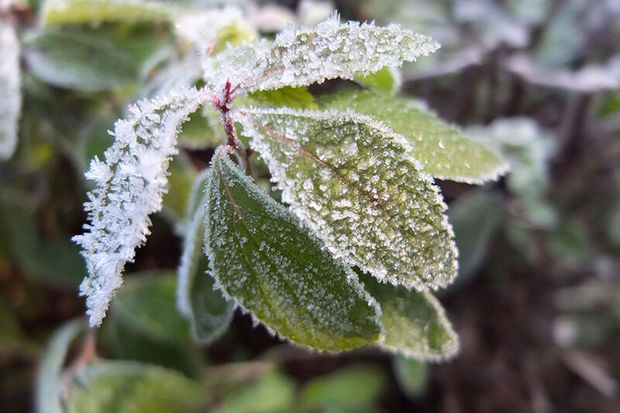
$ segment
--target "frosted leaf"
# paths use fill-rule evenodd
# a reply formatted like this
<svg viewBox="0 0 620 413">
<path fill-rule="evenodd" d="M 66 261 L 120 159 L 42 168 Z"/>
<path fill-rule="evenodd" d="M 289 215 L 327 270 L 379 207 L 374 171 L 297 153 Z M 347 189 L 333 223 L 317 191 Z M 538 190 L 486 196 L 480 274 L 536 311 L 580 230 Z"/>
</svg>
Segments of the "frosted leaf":
<svg viewBox="0 0 620 413">
<path fill-rule="evenodd" d="M 220 90 L 226 79 L 231 79 L 242 91 L 249 92 L 260 90 L 278 89 L 284 86 L 305 86 L 336 78 L 353 79 L 357 76 L 363 76 L 381 70 L 384 66 L 397 67 L 406 61 L 415 61 L 417 57 L 427 55 L 438 49 L 439 45 L 430 38 L 395 25 L 380 27 L 370 23 L 360 23 L 352 21 L 340 24 L 338 14 L 334 14 L 329 18 L 313 27 L 288 28 L 277 35 L 273 42 L 261 41 L 222 53 L 214 64 L 221 69 L 214 77 L 211 71 L 205 78 L 215 90 Z"/>
<path fill-rule="evenodd" d="M 178 272 L 177 297 L 177 305 L 180 311 L 190 321 L 193 337 L 202 344 L 208 344 L 223 334 L 230 323 L 234 314 L 234 304 L 224 299 L 220 291 L 215 289 L 214 280 L 207 272 L 208 268 L 208 261 L 202 247 L 204 242 L 205 226 L 206 202 L 204 198 L 204 189 L 209 172 L 205 170 L 197 177 L 193 187 L 188 205 L 188 212 L 189 222 L 186 229 L 183 244 L 183 251 Z"/>
<path fill-rule="evenodd" d="M 387 96 L 367 91 L 347 91 L 325 96 L 319 101 L 319 105 L 324 108 L 345 110 L 349 108 L 357 112 L 371 116 L 383 122 L 391 129 L 407 138 L 412 146 L 412 156 L 422 162 L 425 172 L 437 178 L 477 184 L 496 179 L 505 173 L 509 165 L 496 153 L 483 144 L 472 139 L 455 127 L 444 122 L 418 104 L 415 100 Z"/>
<path fill-rule="evenodd" d="M 380 304 L 382 311 L 381 321 L 384 327 L 385 331 L 381 341 L 381 346 L 413 358 L 424 360 L 439 360 L 451 357 L 457 353 L 459 346 L 458 337 L 446 317 L 444 309 L 435 297 L 428 292 L 422 292 L 410 291 L 403 287 L 398 287 L 388 284 L 381 284 L 367 274 L 361 277 L 367 289 Z"/>
<path fill-rule="evenodd" d="M 21 107 L 20 77 L 19 58 L 19 43 L 14 28 L 10 25 L 0 20 L 0 161 L 9 159 L 13 154 L 17 145 L 18 133 L 18 123 Z"/>
<path fill-rule="evenodd" d="M 282 193 L 283 201 L 290 204 L 292 211 L 323 241 L 334 256 L 359 267 L 382 280 L 420 290 L 443 287 L 451 282 L 457 271 L 457 256 L 451 228 L 444 213 L 446 207 L 432 179 L 411 156 L 411 148 L 408 141 L 372 118 L 349 111 L 300 111 L 285 109 L 240 108 L 236 114 L 243 127 L 243 134 L 251 138 L 251 146 L 263 156 Z"/>
<path fill-rule="evenodd" d="M 206 191 L 207 213 L 205 244 L 215 279 L 227 296 L 237 301 L 240 307 L 247 311 L 273 331 L 297 344 L 328 351 L 340 351 L 375 342 L 379 337 L 381 330 L 377 320 L 380 314 L 376 303 L 365 290 L 353 271 L 331 257 L 318 240 L 309 234 L 289 211 L 266 194 L 235 166 L 221 149 L 214 156 Z"/>
<path fill-rule="evenodd" d="M 144 242 L 149 232 L 150 220 L 149 215 L 160 210 L 162 206 L 162 198 L 166 191 L 168 165 L 172 155 L 177 154 L 176 141 L 179 127 L 191 112 L 195 111 L 203 98 L 201 92 L 193 88 L 181 90 L 152 100 L 144 100 L 130 106 L 128 118 L 116 122 L 114 131 L 115 141 L 105 152 L 105 161 L 101 161 L 96 157 L 91 161 L 90 168 L 84 175 L 95 182 L 95 188 L 88 193 L 89 201 L 84 204 L 90 223 L 83 226 L 86 232 L 73 238 L 83 249 L 82 254 L 85 258 L 88 275 L 80 286 L 80 294 L 87 296 L 87 313 L 90 317 L 90 325 L 95 326 L 101 323 L 113 295 L 123 282 L 121 276 L 125 263 L 133 260 L 136 248 Z"/>
</svg>

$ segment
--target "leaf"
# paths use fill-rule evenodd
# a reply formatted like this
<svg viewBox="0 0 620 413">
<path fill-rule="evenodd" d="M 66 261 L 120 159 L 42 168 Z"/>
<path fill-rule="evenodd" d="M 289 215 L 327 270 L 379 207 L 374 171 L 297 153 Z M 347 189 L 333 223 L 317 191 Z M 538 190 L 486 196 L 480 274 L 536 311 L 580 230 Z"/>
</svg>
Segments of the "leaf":
<svg viewBox="0 0 620 413">
<path fill-rule="evenodd" d="M 197 175 L 197 170 L 190 160 L 183 152 L 172 159 L 169 166 L 168 183 L 169 190 L 163 200 L 163 210 L 166 216 L 170 218 L 171 222 L 175 223 L 181 220 L 185 213 L 186 201 L 187 200 L 193 183 Z"/>
<path fill-rule="evenodd" d="M 19 42 L 14 28 L 10 25 L 0 20 L 0 95 L 2 98 L 0 100 L 0 161 L 9 159 L 13 154 L 17 145 L 18 135 L 18 123 L 20 115 L 21 107 L 20 74 L 19 57 L 20 53 Z"/>
<path fill-rule="evenodd" d="M 386 385 L 386 378 L 383 371 L 369 366 L 359 365 L 341 369 L 328 375 L 313 380 L 306 385 L 300 396 L 300 406 L 309 409 L 329 409 L 336 412 L 369 412 L 378 411 L 372 406 Z"/>
<path fill-rule="evenodd" d="M 458 284 L 478 270 L 485 258 L 490 240 L 495 230 L 499 228 L 504 217 L 504 212 L 501 205 L 490 194 L 480 191 L 476 191 L 461 197 L 450 206 L 449 217 L 454 229 L 455 239 L 459 252 L 459 277 L 456 282 Z"/>
<path fill-rule="evenodd" d="M 219 413 L 235 413 L 239 412 L 248 413 L 266 413 L 294 411 L 295 382 L 276 372 L 269 372 L 260 378 L 255 382 L 234 391 L 225 398 L 216 411 Z"/>
<path fill-rule="evenodd" d="M 412 147 L 411 155 L 423 163 L 425 172 L 437 178 L 470 183 L 480 183 L 490 180 L 494 180 L 506 172 L 507 164 L 499 155 L 484 145 L 471 139 L 454 127 L 447 124 L 423 108 L 416 102 L 409 99 L 392 97 L 367 91 L 347 91 L 325 96 L 319 102 L 320 107 L 326 109 L 352 110 L 371 116 L 380 121 L 395 132 L 407 138 Z"/>
<path fill-rule="evenodd" d="M 198 382 L 188 379 L 176 372 L 162 368 L 134 362 L 123 362 L 118 361 L 93 363 L 80 372 L 76 378 L 76 383 L 72 386 L 68 395 L 67 406 L 67 411 L 71 413 L 88 413 L 92 412 L 107 413 L 134 413 L 145 412 L 154 413 L 185 412 L 189 413 L 200 411 L 204 408 L 203 391 Z"/>
<path fill-rule="evenodd" d="M 61 388 L 61 374 L 69 346 L 74 339 L 79 335 L 83 328 L 82 320 L 74 320 L 65 324 L 57 330 L 48 344 L 42 360 L 37 379 L 35 405 L 35 411 L 38 413 L 60 413 L 64 412 L 60 402 Z"/>
<path fill-rule="evenodd" d="M 209 267 L 206 255 L 202 249 L 205 233 L 205 204 L 204 193 L 205 185 L 209 172 L 205 171 L 198 176 L 194 184 L 189 202 L 188 215 L 190 219 L 186 229 L 183 246 L 183 252 L 178 272 L 177 305 L 179 309 L 190 321 L 194 338 L 202 344 L 207 344 L 215 340 L 225 332 L 232 320 L 234 313 L 234 304 L 226 300 L 215 287 L 214 279 L 207 272 Z"/>
<path fill-rule="evenodd" d="M 183 126 L 182 131 L 178 138 L 180 146 L 186 148 L 193 150 L 199 150 L 216 147 L 225 142 L 222 137 L 224 134 L 219 125 L 219 114 L 206 104 L 201 111 L 197 111 L 190 115 L 189 119 Z M 217 122 L 212 122 L 209 117 L 214 118 Z"/>
<path fill-rule="evenodd" d="M 168 2 L 162 1 L 127 0 L 46 0 L 43 5 L 40 16 L 41 22 L 45 25 L 55 24 L 115 22 L 128 22 L 168 20 L 183 11 Z"/>
<path fill-rule="evenodd" d="M 102 341 L 109 349 L 115 357 L 153 363 L 182 371 L 191 376 L 199 375 L 203 360 L 194 348 L 189 346 L 191 336 L 189 323 L 176 308 L 175 296 L 176 290 L 176 274 L 170 271 L 162 271 L 133 274 L 129 279 L 112 304 L 109 319 L 102 334 Z"/>
<path fill-rule="evenodd" d="M 96 157 L 91 161 L 90 170 L 84 175 L 96 183 L 96 187 L 88 195 L 90 201 L 84 204 L 90 223 L 85 225 L 86 233 L 73 238 L 83 249 L 82 254 L 86 261 L 88 275 L 80 285 L 80 293 L 87 296 L 87 307 L 91 326 L 100 325 L 114 292 L 122 285 L 122 273 L 125 263 L 133 260 L 136 247 L 145 242 L 150 223 L 149 215 L 160 210 L 167 183 L 167 171 L 171 156 L 177 153 L 176 140 L 178 129 L 188 115 L 196 109 L 202 101 L 201 92 L 194 88 L 179 90 L 153 100 L 143 100 L 130 107 L 128 119 L 117 121 L 115 125 L 115 142 L 105 153 L 105 163 Z"/>
<path fill-rule="evenodd" d="M 236 116 L 243 127 L 243 134 L 252 138 L 251 146 L 263 156 L 278 187 L 283 191 L 282 200 L 291 205 L 291 210 L 321 239 L 332 254 L 350 264 L 358 266 L 381 280 L 418 289 L 443 287 L 451 282 L 457 271 L 457 253 L 452 237 L 452 229 L 444 213 L 446 207 L 430 176 L 426 175 L 410 154 L 410 147 L 407 141 L 371 118 L 348 111 L 296 111 L 288 109 L 254 109 L 241 108 Z"/>
<path fill-rule="evenodd" d="M 176 276 L 171 272 L 141 274 L 130 278 L 125 287 L 117 295 L 113 305 L 112 310 L 117 318 L 122 318 L 123 322 L 128 325 L 134 330 L 139 331 L 155 339 L 173 342 L 189 342 L 189 326 L 187 322 L 175 308 Z"/>
<path fill-rule="evenodd" d="M 362 277 L 367 289 L 380 304 L 382 312 L 381 321 L 386 331 L 380 344 L 386 348 L 397 352 L 406 356 L 420 360 L 439 360 L 448 358 L 455 355 L 459 346 L 458 338 L 446 317 L 445 312 L 436 298 L 428 292 L 422 292 L 410 291 L 403 287 L 398 287 L 377 282 L 373 277 L 366 275 Z"/>
<path fill-rule="evenodd" d="M 214 157 L 206 188 L 207 212 L 205 244 L 215 279 L 226 295 L 273 331 L 297 344 L 328 351 L 339 351 L 353 348 L 376 341 L 379 337 L 380 329 L 376 304 L 363 288 L 352 271 L 331 257 L 285 208 L 269 197 L 233 164 L 220 148 Z"/>
<path fill-rule="evenodd" d="M 401 355 L 396 355 L 393 359 L 392 365 L 398 385 L 405 394 L 410 397 L 413 398 L 420 396 L 424 392 L 428 379 L 428 370 L 426 364 L 417 360 L 408 358 Z"/>
<path fill-rule="evenodd" d="M 400 72 L 395 68 L 385 67 L 378 71 L 365 76 L 356 76 L 355 81 L 360 84 L 380 93 L 385 93 L 392 96 L 400 86 L 401 79 L 400 78 Z"/>
<path fill-rule="evenodd" d="M 246 101 L 259 106 L 282 107 L 287 107 L 301 109 L 318 109 L 313 96 L 303 87 L 298 87 L 294 88 L 289 86 L 284 87 L 276 90 L 258 91 L 250 94 L 246 97 L 240 97 L 234 102 L 238 105 L 243 105 Z"/>
<path fill-rule="evenodd" d="M 112 89 L 126 85 L 138 79 L 139 69 L 127 54 L 120 50 L 112 43 L 92 35 L 73 33 L 65 33 L 52 30 L 40 32 L 26 40 L 25 51 L 24 55 L 30 71 L 37 77 L 46 82 L 57 86 L 89 92 Z"/>
<path fill-rule="evenodd" d="M 357 76 L 364 76 L 380 70 L 386 66 L 399 66 L 405 61 L 415 61 L 417 57 L 427 55 L 438 49 L 439 45 L 430 38 L 405 29 L 397 25 L 379 27 L 371 23 L 348 22 L 341 24 L 336 13 L 314 27 L 288 28 L 278 34 L 273 42 L 261 41 L 225 51 L 217 55 L 213 65 L 220 69 L 215 72 L 207 68 L 205 78 L 214 90 L 220 91 L 228 79 L 233 79 L 242 92 L 254 92 L 260 90 L 280 89 L 285 86 L 300 87 L 336 78 L 353 79 Z"/>
</svg>

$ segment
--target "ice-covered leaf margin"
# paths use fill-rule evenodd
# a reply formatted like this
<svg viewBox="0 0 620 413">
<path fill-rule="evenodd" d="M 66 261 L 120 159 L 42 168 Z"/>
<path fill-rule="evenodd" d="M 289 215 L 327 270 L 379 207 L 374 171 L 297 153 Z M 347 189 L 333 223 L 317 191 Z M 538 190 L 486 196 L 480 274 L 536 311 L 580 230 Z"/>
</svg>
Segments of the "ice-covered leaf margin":
<svg viewBox="0 0 620 413">
<path fill-rule="evenodd" d="M 292 211 L 322 240 L 333 255 L 370 273 L 381 280 L 419 290 L 444 287 L 450 283 L 456 275 L 458 264 L 452 229 L 445 214 L 446 207 L 438 190 L 430 176 L 422 171 L 422 167 L 411 155 L 411 148 L 408 141 L 371 117 L 350 111 L 314 111 L 310 110 L 238 108 L 234 114 L 243 127 L 242 134 L 252 139 L 251 145 L 265 160 L 275 181 L 283 192 L 282 200 L 291 205 Z"/>
<path fill-rule="evenodd" d="M 214 90 L 220 90 L 229 78 L 237 88 L 238 93 L 263 90 L 278 89 L 285 86 L 305 86 L 331 79 L 340 78 L 353 80 L 357 76 L 364 76 L 378 71 L 385 67 L 400 67 L 402 63 L 415 61 L 418 57 L 428 55 L 439 49 L 439 44 L 429 37 L 411 31 L 394 24 L 383 27 L 377 26 L 373 23 L 361 23 L 353 21 L 340 23 L 338 14 L 334 13 L 326 20 L 313 27 L 288 28 L 277 35 L 273 42 L 264 40 L 231 49 L 218 55 L 216 59 L 206 66 L 205 79 Z"/>
<path fill-rule="evenodd" d="M 86 177 L 95 182 L 96 187 L 88 193 L 89 201 L 84 204 L 90 223 L 83 225 L 87 232 L 72 239 L 83 248 L 82 254 L 85 258 L 88 274 L 80 286 L 80 294 L 87 296 L 87 313 L 90 317 L 90 326 L 98 326 L 104 317 L 113 295 L 122 283 L 122 273 L 125 263 L 133 260 L 136 248 L 144 242 L 149 232 L 150 221 L 149 215 L 161 209 L 163 196 L 166 192 L 167 171 L 171 156 L 177 153 L 176 140 L 180 125 L 203 101 L 204 93 L 192 88 L 180 90 L 151 100 L 140 101 L 129 108 L 129 117 L 116 122 L 114 132 L 115 140 L 111 147 L 106 150 L 104 163 L 96 157 L 92 160 Z"/>
<path fill-rule="evenodd" d="M 9 159 L 13 154 L 17 145 L 18 129 L 18 123 L 21 107 L 20 77 L 19 58 L 19 43 L 13 26 L 0 20 L 0 161 Z"/>
</svg>

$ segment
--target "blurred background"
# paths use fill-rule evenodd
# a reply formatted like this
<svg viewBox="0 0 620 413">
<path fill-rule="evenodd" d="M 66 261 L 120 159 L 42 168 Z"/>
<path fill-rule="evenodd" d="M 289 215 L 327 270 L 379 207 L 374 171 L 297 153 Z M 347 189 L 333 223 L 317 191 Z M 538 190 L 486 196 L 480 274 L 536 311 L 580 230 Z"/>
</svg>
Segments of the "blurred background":
<svg viewBox="0 0 620 413">
<path fill-rule="evenodd" d="M 95 412 L 93 400 L 107 397 L 111 411 L 193 411 L 203 409 L 222 412 L 471 412 L 620 411 L 620 60 L 620 0 L 432 0 L 229 2 L 179 0 L 156 3 L 192 11 L 222 3 L 237 3 L 254 29 L 270 35 L 289 24 L 312 24 L 338 9 L 343 19 L 376 20 L 378 24 L 396 23 L 433 37 L 443 45 L 438 53 L 402 67 L 400 94 L 420 98 L 442 117 L 506 154 L 512 172 L 500 181 L 479 187 L 439 180 L 461 253 L 458 281 L 439 296 L 461 340 L 461 353 L 451 361 L 427 365 L 368 349 L 333 356 L 306 351 L 276 339 L 247 316 L 237 312 L 228 331 L 208 347 L 193 345 L 186 321 L 176 312 L 174 287 L 181 242 L 174 224 L 183 218 L 191 180 L 208 162 L 214 143 L 200 143 L 210 128 L 204 119 L 192 120 L 181 135 L 182 154 L 174 163 L 165 209 L 153 219 L 152 235 L 127 270 L 126 282 L 101 330 L 85 331 L 84 301 L 76 291 L 85 267 L 71 236 L 80 232 L 85 218 L 82 208 L 88 186 L 82 175 L 91 157 L 102 152 L 112 141 L 107 132 L 129 103 L 158 90 L 169 72 L 182 72 L 184 51 L 170 23 L 154 12 L 148 17 L 93 23 L 52 24 L 44 24 L 43 1 L 1 1 L 0 20 L 15 27 L 19 37 L 22 103 L 17 150 L 10 160 L 0 162 L 0 411 L 62 411 L 55 392 L 71 393 L 73 411 Z M 93 357 L 108 361 L 71 390 L 66 377 Z M 310 90 L 317 95 L 339 86 L 335 81 Z M 59 7 L 73 0 L 49 0 Z"/>
</svg>

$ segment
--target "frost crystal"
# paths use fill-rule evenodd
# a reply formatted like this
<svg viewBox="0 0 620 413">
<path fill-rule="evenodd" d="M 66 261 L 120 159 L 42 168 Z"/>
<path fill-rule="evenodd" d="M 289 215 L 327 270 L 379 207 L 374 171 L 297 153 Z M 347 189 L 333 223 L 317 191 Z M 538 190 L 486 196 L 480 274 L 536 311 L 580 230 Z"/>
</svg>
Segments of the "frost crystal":
<svg viewBox="0 0 620 413">
<path fill-rule="evenodd" d="M 408 141 L 372 118 L 349 111 L 300 111 L 285 109 L 240 108 L 236 114 L 243 127 L 243 134 L 253 139 L 251 145 L 265 158 L 273 177 L 283 192 L 283 201 L 289 203 L 293 212 L 319 236 L 333 255 L 370 273 L 381 280 L 420 290 L 443 287 L 450 283 L 457 271 L 457 252 L 454 244 L 452 229 L 444 212 L 446 207 L 431 177 L 421 170 L 421 165 L 410 156 L 411 148 Z"/>
<path fill-rule="evenodd" d="M 18 127 L 18 123 L 21 105 L 19 65 L 19 43 L 14 28 L 8 24 L 0 21 L 0 160 L 5 160 L 10 158 L 14 152 L 17 143 Z"/>
<path fill-rule="evenodd" d="M 88 194 L 89 200 L 85 205 L 90 223 L 83 226 L 86 232 L 73 238 L 83 249 L 82 254 L 85 258 L 88 274 L 80 286 L 80 294 L 87 296 L 87 313 L 90 317 L 90 325 L 95 326 L 101 323 L 113 295 L 123 282 L 121 276 L 125 263 L 133 260 L 136 248 L 144 242 L 149 231 L 149 214 L 159 211 L 162 205 L 162 198 L 166 191 L 168 165 L 172 155 L 177 153 L 176 142 L 179 127 L 191 112 L 195 111 L 202 99 L 202 93 L 193 88 L 179 91 L 151 100 L 143 100 L 129 108 L 130 117 L 116 122 L 114 131 L 115 143 L 105 151 L 105 163 L 94 157 L 86 177 L 94 181 L 97 186 Z"/>
<path fill-rule="evenodd" d="M 219 90 L 228 77 L 246 92 L 275 89 L 287 86 L 306 86 L 316 82 L 321 83 L 326 80 L 337 78 L 352 79 L 375 72 L 386 66 L 393 67 L 399 66 L 405 61 L 415 61 L 417 57 L 430 54 L 439 48 L 438 44 L 429 37 L 404 29 L 398 25 L 379 27 L 371 23 L 360 23 L 351 21 L 341 24 L 336 13 L 315 27 L 289 28 L 278 34 L 273 42 L 261 41 L 222 53 L 215 64 L 220 70 L 217 76 L 206 78 L 215 90 Z"/>
</svg>

